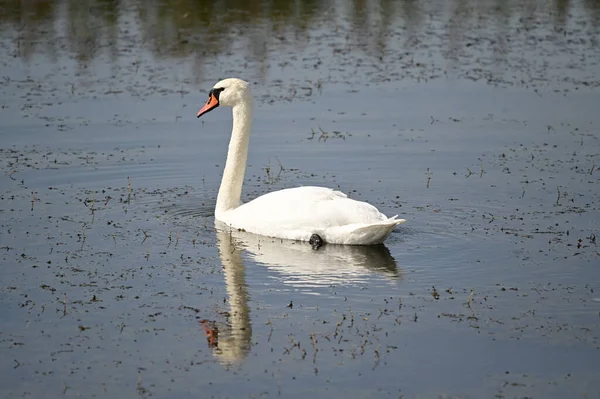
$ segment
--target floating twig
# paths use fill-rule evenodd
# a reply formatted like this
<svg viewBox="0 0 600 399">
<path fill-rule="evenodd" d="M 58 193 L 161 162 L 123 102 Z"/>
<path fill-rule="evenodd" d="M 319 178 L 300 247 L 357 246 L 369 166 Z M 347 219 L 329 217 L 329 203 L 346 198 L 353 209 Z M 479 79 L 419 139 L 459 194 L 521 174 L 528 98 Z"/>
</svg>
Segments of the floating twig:
<svg viewBox="0 0 600 399">
<path fill-rule="evenodd" d="M 430 184 L 431 177 L 431 173 L 429 168 L 427 168 L 426 177 L 427 175 L 427 183 L 426 187 L 429 188 Z"/>
<path fill-rule="evenodd" d="M 379 352 L 379 351 L 381 344 L 378 338 L 376 336 L 375 338 L 377 339 L 378 343 L 378 344 L 375 350 L 374 348 L 374 353 L 375 361 L 372 370 L 376 370 L 375 369 L 378 365 L 381 359 Z"/>
<path fill-rule="evenodd" d="M 95 209 L 95 194 L 96 193 L 92 192 L 92 204 L 90 210 L 91 208 L 91 212 L 93 216 L 94 215 Z"/>
<path fill-rule="evenodd" d="M 467 300 L 466 304 L 470 309 L 471 307 L 471 303 L 475 293 L 475 290 L 473 289 L 471 289 L 470 294 Z"/>
<path fill-rule="evenodd" d="M 67 297 L 66 293 L 64 293 L 63 306 L 63 316 L 64 318 L 67 314 Z"/>
<path fill-rule="evenodd" d="M 86 228 L 84 224 L 84 226 L 80 237 L 81 243 L 81 249 L 83 249 L 86 239 L 85 228 Z"/>
<path fill-rule="evenodd" d="M 318 141 L 322 141 L 320 140 L 323 139 L 324 144 L 327 140 L 329 136 L 327 132 L 325 132 L 319 125 L 318 129 L 321 131 L 321 135 L 318 139 Z"/>
<path fill-rule="evenodd" d="M 277 156 L 276 159 L 278 161 L 280 169 L 276 177 L 278 180 L 280 177 L 281 173 L 285 170 L 281 162 Z"/>
<path fill-rule="evenodd" d="M 269 325 L 270 329 L 270 331 L 268 337 L 267 342 L 270 342 L 273 332 L 273 326 L 271 321 L 270 318 L 266 324 Z"/>
</svg>

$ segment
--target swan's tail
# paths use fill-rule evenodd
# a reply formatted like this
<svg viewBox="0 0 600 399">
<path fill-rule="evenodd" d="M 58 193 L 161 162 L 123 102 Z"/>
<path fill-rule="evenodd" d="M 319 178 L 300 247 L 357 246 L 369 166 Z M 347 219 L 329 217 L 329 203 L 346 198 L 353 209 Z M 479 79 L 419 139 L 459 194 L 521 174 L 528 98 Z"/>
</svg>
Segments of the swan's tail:
<svg viewBox="0 0 600 399">
<path fill-rule="evenodd" d="M 355 245 L 374 245 L 383 243 L 385 240 L 396 226 L 405 222 L 405 219 L 397 219 L 397 215 L 382 221 L 367 225 L 352 225 L 344 226 L 345 231 L 338 235 L 344 237 L 342 241 L 338 242 L 327 241 L 327 242 L 340 244 Z"/>
<path fill-rule="evenodd" d="M 387 224 L 387 223 L 391 222 L 395 223 L 395 226 L 403 223 L 406 222 L 406 219 L 397 219 L 398 215 L 395 215 L 389 218 L 386 221 L 382 222 Z"/>
</svg>

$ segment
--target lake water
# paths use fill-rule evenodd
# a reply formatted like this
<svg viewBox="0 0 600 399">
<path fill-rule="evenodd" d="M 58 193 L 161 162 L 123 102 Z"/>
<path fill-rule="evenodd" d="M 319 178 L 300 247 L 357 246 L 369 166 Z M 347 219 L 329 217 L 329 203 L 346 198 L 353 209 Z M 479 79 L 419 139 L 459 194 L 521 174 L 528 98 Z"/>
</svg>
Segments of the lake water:
<svg viewBox="0 0 600 399">
<path fill-rule="evenodd" d="M 263 1 L 250 6 L 238 1 L 41 1 L 32 3 L 4 0 L 0 26 L 0 397 L 15 397 L 250 397 L 539 398 L 600 397 L 600 134 L 600 3 L 596 1 L 408 1 Z M 257 101 L 243 198 L 247 200 L 273 190 L 304 185 L 329 186 L 377 206 L 382 212 L 407 219 L 381 247 L 326 246 L 316 251 L 306 244 L 258 237 L 216 226 L 213 212 L 231 128 L 231 111 L 224 106 L 197 121 L 196 114 L 215 82 L 231 75 L 250 81 Z"/>
</svg>

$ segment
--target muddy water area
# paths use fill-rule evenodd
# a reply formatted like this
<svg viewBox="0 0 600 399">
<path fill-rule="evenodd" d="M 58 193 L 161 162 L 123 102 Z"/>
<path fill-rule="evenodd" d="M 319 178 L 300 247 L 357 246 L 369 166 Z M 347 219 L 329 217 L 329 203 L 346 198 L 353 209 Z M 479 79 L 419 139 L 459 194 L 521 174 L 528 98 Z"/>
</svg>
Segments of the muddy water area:
<svg viewBox="0 0 600 399">
<path fill-rule="evenodd" d="M 314 398 L 483 398 L 600 398 L 600 4 L 596 1 L 398 1 L 264 2 L 251 7 L 235 1 L 43 1 L 31 3 L 3 0 L 0 25 L 0 397 Z M 252 81 L 256 107 L 243 199 L 247 200 L 273 190 L 304 185 L 328 185 L 408 220 L 380 247 L 327 246 L 315 251 L 305 244 L 258 237 L 216 226 L 213 211 L 231 128 L 231 111 L 224 107 L 196 120 L 196 113 L 215 81 L 230 75 Z"/>
</svg>

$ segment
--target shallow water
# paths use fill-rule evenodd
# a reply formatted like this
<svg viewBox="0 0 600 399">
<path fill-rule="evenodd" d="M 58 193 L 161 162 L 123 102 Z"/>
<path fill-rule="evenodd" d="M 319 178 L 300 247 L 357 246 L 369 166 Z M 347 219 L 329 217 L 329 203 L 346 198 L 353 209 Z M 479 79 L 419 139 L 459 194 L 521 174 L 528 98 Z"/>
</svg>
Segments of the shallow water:
<svg viewBox="0 0 600 399">
<path fill-rule="evenodd" d="M 25 8 L 20 2 L 4 1 L 0 22 L 1 86 L 0 217 L 0 397 L 37 397 L 277 397 L 599 397 L 600 322 L 599 175 L 599 56 L 600 4 L 594 1 L 518 2 L 419 2 L 264 2 L 254 10 L 234 2 L 47 1 Z M 284 242 L 215 228 L 213 210 L 229 136 L 231 113 L 221 108 L 197 121 L 195 115 L 213 83 L 228 75 L 252 80 L 257 103 L 243 198 L 247 199 L 280 188 L 311 184 L 334 187 L 408 220 L 381 246 L 369 248 L 327 246 L 315 252 L 302 243 Z"/>
</svg>

